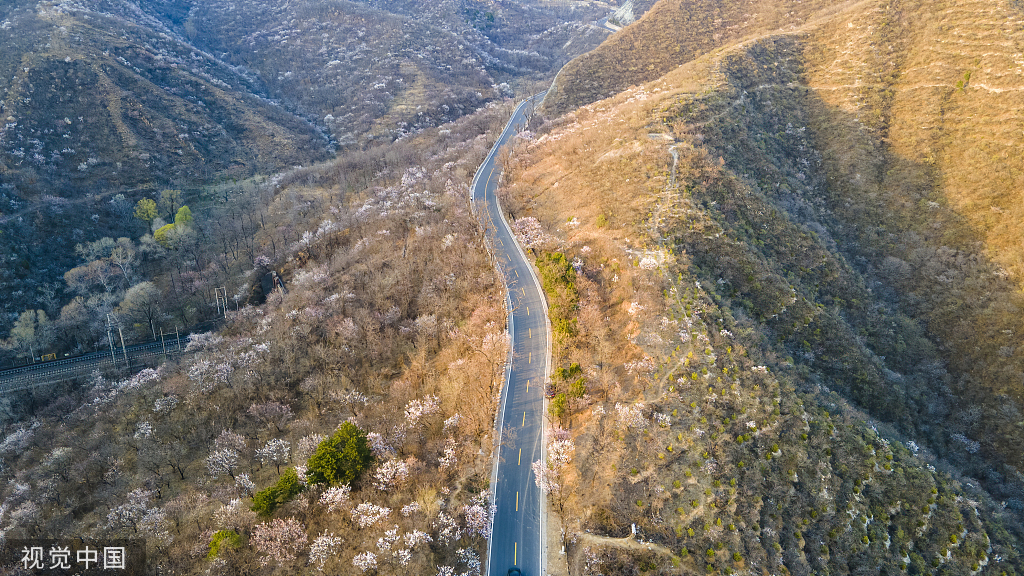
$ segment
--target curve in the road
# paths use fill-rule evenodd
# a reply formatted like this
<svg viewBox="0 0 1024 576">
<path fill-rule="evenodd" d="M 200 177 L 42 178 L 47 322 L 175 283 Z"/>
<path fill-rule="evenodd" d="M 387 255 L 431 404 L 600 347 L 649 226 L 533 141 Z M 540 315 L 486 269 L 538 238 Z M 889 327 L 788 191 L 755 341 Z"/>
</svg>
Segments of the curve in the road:
<svg viewBox="0 0 1024 576">
<path fill-rule="evenodd" d="M 535 272 L 512 233 L 495 194 L 502 174 L 496 160 L 500 151 L 526 124 L 529 115 L 545 94 L 539 93 L 518 106 L 474 178 L 472 188 L 472 199 L 475 211 L 484 224 L 488 244 L 506 284 L 511 350 L 496 425 L 498 440 L 491 486 L 496 507 L 488 550 L 487 573 L 492 576 L 505 576 L 509 568 L 518 567 L 524 576 L 540 576 L 545 566 L 543 496 L 535 482 L 531 467 L 533 462 L 544 459 L 544 391 L 550 363 L 550 333 L 546 302 Z"/>
</svg>

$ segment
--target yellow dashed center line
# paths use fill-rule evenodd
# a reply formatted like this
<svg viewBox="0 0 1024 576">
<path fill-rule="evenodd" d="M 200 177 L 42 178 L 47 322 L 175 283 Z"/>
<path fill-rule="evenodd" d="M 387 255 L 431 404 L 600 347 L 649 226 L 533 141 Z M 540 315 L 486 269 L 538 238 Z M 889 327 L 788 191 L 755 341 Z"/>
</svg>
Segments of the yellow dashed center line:
<svg viewBox="0 0 1024 576">
<path fill-rule="evenodd" d="M 529 331 L 529 338 L 533 339 L 532 338 L 532 328 L 528 329 Z"/>
<path fill-rule="evenodd" d="M 529 391 L 530 381 L 529 379 L 527 382 L 527 386 L 526 388 L 527 392 Z"/>
<path fill-rule="evenodd" d="M 523 421 L 523 426 L 525 426 L 525 421 L 526 413 L 524 410 Z"/>
<path fill-rule="evenodd" d="M 514 548 L 514 566 L 517 566 L 517 543 L 516 541 Z M 517 494 L 517 499 L 518 497 L 518 492 Z"/>
<path fill-rule="evenodd" d="M 519 275 L 517 270 L 515 270 L 516 276 L 518 280 L 519 276 Z"/>
<path fill-rule="evenodd" d="M 521 465 L 521 454 L 522 450 L 520 447 L 519 452 L 518 461 L 517 465 Z"/>
</svg>

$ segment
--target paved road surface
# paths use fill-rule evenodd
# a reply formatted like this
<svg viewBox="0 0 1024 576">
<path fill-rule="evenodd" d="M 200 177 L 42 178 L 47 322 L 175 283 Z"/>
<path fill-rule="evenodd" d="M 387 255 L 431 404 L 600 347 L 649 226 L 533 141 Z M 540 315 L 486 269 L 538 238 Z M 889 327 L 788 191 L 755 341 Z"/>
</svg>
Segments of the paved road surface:
<svg viewBox="0 0 1024 576">
<path fill-rule="evenodd" d="M 544 566 L 542 496 L 535 483 L 530 464 L 543 458 L 544 400 L 543 394 L 549 353 L 546 308 L 540 286 L 529 263 L 515 241 L 495 197 L 501 170 L 495 163 L 499 150 L 526 122 L 527 115 L 544 96 L 540 93 L 518 107 L 474 179 L 472 191 L 475 210 L 485 224 L 492 252 L 503 272 L 508 291 L 512 345 L 512 361 L 507 371 L 507 384 L 502 391 L 497 425 L 500 443 L 492 484 L 497 508 L 488 555 L 488 575 L 505 576 L 510 567 L 517 566 L 524 576 L 540 576 Z"/>
</svg>

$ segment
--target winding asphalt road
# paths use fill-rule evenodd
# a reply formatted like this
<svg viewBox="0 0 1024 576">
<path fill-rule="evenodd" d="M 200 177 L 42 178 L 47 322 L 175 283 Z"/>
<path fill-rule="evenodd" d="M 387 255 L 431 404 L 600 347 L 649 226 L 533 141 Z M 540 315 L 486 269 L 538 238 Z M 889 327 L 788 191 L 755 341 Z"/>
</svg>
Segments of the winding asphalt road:
<svg viewBox="0 0 1024 576">
<path fill-rule="evenodd" d="M 487 571 L 490 576 L 505 576 L 510 567 L 518 567 L 524 576 L 541 576 L 545 565 L 543 496 L 535 484 L 531 463 L 544 458 L 544 386 L 549 370 L 549 334 L 546 305 L 539 281 L 525 255 L 513 236 L 495 196 L 501 173 L 496 161 L 501 149 L 526 124 L 528 115 L 545 94 L 540 93 L 520 104 L 475 176 L 472 188 L 474 210 L 485 225 L 488 243 L 506 282 L 509 314 L 509 331 L 512 341 L 511 360 L 506 367 L 506 383 L 502 391 L 496 428 L 499 440 L 491 486 L 496 507 L 488 553 Z"/>
</svg>

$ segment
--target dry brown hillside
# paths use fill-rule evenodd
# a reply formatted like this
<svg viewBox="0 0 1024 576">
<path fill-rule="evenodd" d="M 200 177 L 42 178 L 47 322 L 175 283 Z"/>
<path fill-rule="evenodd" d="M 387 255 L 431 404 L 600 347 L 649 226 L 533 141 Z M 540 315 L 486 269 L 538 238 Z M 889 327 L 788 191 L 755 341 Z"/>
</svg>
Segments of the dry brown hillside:
<svg viewBox="0 0 1024 576">
<path fill-rule="evenodd" d="M 559 114 L 612 95 L 626 88 L 656 79 L 676 67 L 714 49 L 732 44 L 741 39 L 782 28 L 794 28 L 823 13 L 831 13 L 849 4 L 815 0 L 661 0 L 639 20 L 611 37 L 598 48 L 574 60 L 561 70 L 544 104 L 547 111 Z"/>
<path fill-rule="evenodd" d="M 669 573 L 762 571 L 775 564 L 800 574 L 890 573 L 1015 574 L 1021 569 L 1018 555 L 982 553 L 980 541 L 1020 542 L 1020 512 L 1024 510 L 1024 351 L 1019 344 L 1022 323 L 1021 169 L 1013 149 L 1021 143 L 1022 11 L 1010 3 L 879 1 L 853 3 L 795 29 L 780 30 L 708 52 L 651 82 L 537 125 L 533 141 L 514 157 L 507 201 L 516 216 L 538 218 L 536 228 L 521 224 L 545 274 L 556 251 L 574 266 L 576 318 L 559 318 L 558 326 L 573 327 L 555 360 L 567 374 L 577 362 L 586 385 L 555 379 L 567 402 L 557 421 L 576 446 L 570 465 L 552 464 L 564 486 L 552 498 L 564 510 L 574 567 L 623 574 L 630 563 Z M 628 537 L 632 524 L 659 549 L 642 558 L 610 540 L 571 536 L 573 531 Z M 967 501 L 991 502 L 994 515 L 941 508 Z M 664 1 L 643 21 L 654 29 L 665 7 Z M 957 536 L 958 523 L 970 516 L 980 523 Z M 670 17 L 654 35 L 680 33 Z M 971 497 L 944 492 L 966 486 Z M 987 535 L 962 546 L 976 529 Z M 630 62 L 628 50 L 609 59 Z M 580 73 L 600 79 L 600 69 Z"/>
<path fill-rule="evenodd" d="M 1001 484 L 1024 485 L 1019 441 L 1024 437 L 1024 349 L 1020 348 L 1024 246 L 1019 242 L 1024 230 L 1024 172 L 1015 153 L 1021 143 L 1024 102 L 1024 10 L 1010 2 L 901 2 L 880 0 L 854 3 L 814 14 L 813 21 L 800 27 L 777 30 L 793 44 L 784 57 L 760 45 L 769 35 L 739 43 L 747 58 L 727 57 L 712 68 L 736 94 L 714 93 L 716 116 L 703 122 L 691 119 L 692 103 L 660 113 L 677 134 L 705 139 L 723 163 L 778 199 L 797 221 L 814 215 L 820 233 L 836 240 L 836 249 L 865 279 L 868 297 L 921 325 L 942 361 L 925 376 L 924 361 L 905 341 L 893 351 L 905 357 L 897 374 L 920 373 L 929 395 L 921 414 L 907 415 L 873 392 L 868 373 L 839 361 L 833 368 L 851 381 L 848 388 L 854 400 L 890 421 L 905 419 L 925 435 L 962 434 L 981 445 L 966 444 L 974 458 L 982 454 L 1011 466 L 974 464 L 973 472 Z M 606 76 L 601 62 L 640 62 L 641 42 L 661 46 L 675 39 L 705 39 L 719 33 L 714 22 L 731 9 L 729 4 L 706 6 L 702 17 L 664 0 L 639 22 L 563 72 L 562 87 L 573 73 L 604 85 L 593 94 L 611 91 L 628 75 Z M 653 71 L 671 63 L 664 49 L 646 60 Z M 785 144 L 785 134 L 806 130 L 807 141 L 796 148 Z M 788 12 L 762 3 L 760 23 Z M 715 89 L 713 80 L 689 77 L 698 91 Z M 765 110 L 750 107 L 755 95 L 769 102 Z M 784 84 L 766 73 L 790 70 Z M 681 28 L 682 17 L 708 22 Z M 661 79 L 671 84 L 679 73 Z M 813 338 L 797 343 L 813 347 Z M 793 122 L 779 123 L 789 113 Z"/>
</svg>

